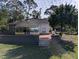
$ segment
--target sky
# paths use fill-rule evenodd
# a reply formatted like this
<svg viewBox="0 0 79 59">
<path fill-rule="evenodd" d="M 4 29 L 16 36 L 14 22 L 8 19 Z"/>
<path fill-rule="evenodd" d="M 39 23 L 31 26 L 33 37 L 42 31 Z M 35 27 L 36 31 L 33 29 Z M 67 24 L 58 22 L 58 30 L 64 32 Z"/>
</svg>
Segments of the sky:
<svg viewBox="0 0 79 59">
<path fill-rule="evenodd" d="M 69 4 L 75 5 L 78 10 L 78 3 L 79 1 L 77 0 L 33 0 L 37 3 L 38 7 L 35 9 L 39 11 L 41 9 L 39 8 L 43 8 L 41 10 L 41 17 L 43 18 L 47 18 L 47 15 L 44 15 L 45 10 L 51 6 L 51 5 L 55 5 L 66 4 L 66 3 Z M 24 0 L 19 0 L 22 1 Z M 1 1 L 2 0 L 0 0 L 0 1 Z"/>
<path fill-rule="evenodd" d="M 41 15 L 42 18 L 46 18 L 48 16 L 44 15 L 45 10 L 51 6 L 52 5 L 57 5 L 64 4 L 68 3 L 66 4 L 71 4 L 76 6 L 77 9 L 78 7 L 78 0 L 35 0 L 36 4 L 37 2 L 38 7 L 35 9 L 40 10 L 38 9 L 42 8 L 41 12 L 42 10 Z"/>
</svg>

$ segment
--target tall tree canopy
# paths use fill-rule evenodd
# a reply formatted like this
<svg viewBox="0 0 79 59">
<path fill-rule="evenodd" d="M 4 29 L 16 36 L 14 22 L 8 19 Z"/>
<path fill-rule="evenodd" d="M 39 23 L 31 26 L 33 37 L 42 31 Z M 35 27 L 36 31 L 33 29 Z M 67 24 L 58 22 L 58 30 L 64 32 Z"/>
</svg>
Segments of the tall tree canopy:
<svg viewBox="0 0 79 59">
<path fill-rule="evenodd" d="M 24 15 L 27 19 L 30 15 L 30 12 L 32 9 L 37 7 L 37 5 L 34 0 L 23 0 L 23 2 L 19 0 L 11 0 L 7 2 L 6 6 L 9 7 L 10 10 L 13 10 L 11 11 L 16 10 L 18 15 L 18 12 L 21 12 L 22 14 L 25 13 Z M 11 8 L 12 8 L 13 9 L 11 9 Z M 14 14 L 14 13 L 13 12 L 13 14 Z"/>
<path fill-rule="evenodd" d="M 39 19 L 41 18 L 41 9 L 40 7 L 40 11 L 34 10 L 32 12 L 32 18 Z"/>
<path fill-rule="evenodd" d="M 51 27 L 53 27 L 53 28 L 57 26 L 61 26 L 61 30 L 62 32 L 62 28 L 66 26 L 72 27 L 75 28 L 79 28 L 77 27 L 78 23 L 77 25 L 78 21 L 78 15 L 77 17 L 78 13 L 76 12 L 78 12 L 76 8 L 75 7 L 75 6 L 67 4 L 63 5 L 63 4 L 59 6 L 57 6 L 53 5 L 49 8 L 46 10 L 45 14 L 51 15 L 49 17 L 49 22 Z M 73 24 L 74 24 L 74 25 L 73 26 Z"/>
<path fill-rule="evenodd" d="M 5 6 L 6 9 L 8 13 L 8 15 L 10 19 L 9 20 L 10 22 L 18 20 L 21 20 L 30 16 L 30 12 L 32 9 L 37 7 L 37 5 L 35 1 L 33 0 L 22 0 L 24 1 L 18 0 L 1 0 L 0 3 L 0 7 Z"/>
<path fill-rule="evenodd" d="M 0 5 L 0 26 L 3 26 L 7 24 L 7 20 L 9 19 L 8 13 L 9 14 L 6 8 L 4 8 L 6 7 L 2 5 L 1 7 Z"/>
</svg>

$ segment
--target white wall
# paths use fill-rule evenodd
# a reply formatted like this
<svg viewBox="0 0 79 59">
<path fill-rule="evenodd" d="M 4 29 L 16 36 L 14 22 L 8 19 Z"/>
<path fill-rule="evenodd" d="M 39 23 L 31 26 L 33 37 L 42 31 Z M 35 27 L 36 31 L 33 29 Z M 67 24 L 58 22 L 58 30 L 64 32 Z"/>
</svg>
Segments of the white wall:
<svg viewBox="0 0 79 59">
<path fill-rule="evenodd" d="M 41 24 L 39 27 L 39 32 L 42 33 L 49 33 L 50 28 L 49 25 L 50 24 Z"/>
</svg>

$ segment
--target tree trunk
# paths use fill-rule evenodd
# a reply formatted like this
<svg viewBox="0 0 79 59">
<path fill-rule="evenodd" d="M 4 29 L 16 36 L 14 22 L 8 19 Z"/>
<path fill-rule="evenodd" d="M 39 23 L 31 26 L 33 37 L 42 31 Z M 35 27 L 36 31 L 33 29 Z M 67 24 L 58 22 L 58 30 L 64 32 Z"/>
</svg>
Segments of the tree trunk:
<svg viewBox="0 0 79 59">
<path fill-rule="evenodd" d="M 60 31 L 61 29 L 60 35 L 62 38 L 62 31 L 63 25 L 61 21 L 61 26 Z"/>
</svg>

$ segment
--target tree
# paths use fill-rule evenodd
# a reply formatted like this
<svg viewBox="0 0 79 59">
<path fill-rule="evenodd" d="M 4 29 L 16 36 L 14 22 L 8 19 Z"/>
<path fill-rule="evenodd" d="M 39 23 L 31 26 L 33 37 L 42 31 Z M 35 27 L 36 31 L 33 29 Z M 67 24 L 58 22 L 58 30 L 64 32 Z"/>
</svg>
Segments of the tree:
<svg viewBox="0 0 79 59">
<path fill-rule="evenodd" d="M 30 12 L 32 9 L 37 7 L 38 6 L 34 0 L 24 0 L 24 6 L 25 4 L 24 9 L 24 10 L 26 14 L 26 19 L 28 19 L 31 14 L 30 13 Z"/>
<path fill-rule="evenodd" d="M 50 25 L 53 29 L 54 32 L 55 28 L 58 24 L 57 25 L 58 21 L 56 17 L 56 15 L 50 15 L 49 19 L 48 17 L 49 21 L 48 19 Z"/>
<path fill-rule="evenodd" d="M 3 6 L 1 6 L 0 13 L 0 26 L 3 26 L 7 24 L 7 22 L 8 18 L 9 18 L 7 9 Z"/>
<path fill-rule="evenodd" d="M 78 22 L 77 13 L 77 8 L 76 10 L 75 6 L 66 4 L 65 5 L 61 4 L 63 5 L 57 6 L 52 5 L 51 7 L 47 9 L 45 13 L 50 15 L 49 18 L 49 20 L 50 26 L 54 27 L 58 25 L 61 26 L 61 33 L 63 28 L 63 27 L 70 26 L 68 27 L 73 27 L 73 28 L 77 26 L 77 20 Z M 74 23 L 74 27 L 73 25 Z"/>
<path fill-rule="evenodd" d="M 29 12 L 32 9 L 37 7 L 37 5 L 34 0 L 23 0 L 23 2 L 19 0 L 2 0 L 0 1 L 0 8 L 2 9 L 2 7 L 4 7 L 4 9 L 7 9 L 5 11 L 7 11 L 7 12 L 3 12 L 1 11 L 0 17 L 2 21 L 2 18 L 4 18 L 7 17 L 6 19 L 8 18 L 8 20 L 6 20 L 9 24 L 10 22 L 14 22 L 18 20 L 21 20 L 25 18 L 25 15 L 27 15 L 26 17 L 29 17 L 30 14 Z M 7 16 L 3 15 L 3 14 L 7 14 Z M 26 14 L 23 13 L 26 12 Z M 3 16 L 3 17 L 2 17 Z M 7 17 L 8 16 L 8 17 Z"/>
<path fill-rule="evenodd" d="M 56 26 L 58 25 L 58 21 L 57 16 L 54 11 L 56 10 L 58 6 L 52 5 L 50 8 L 46 9 L 45 13 L 46 15 L 50 15 L 48 18 L 49 23 L 50 25 L 53 29 L 54 32 Z"/>
<path fill-rule="evenodd" d="M 8 10 L 10 18 L 9 21 L 12 19 L 13 22 L 17 20 L 22 20 L 24 18 L 19 18 L 20 14 L 21 15 L 23 16 L 22 12 L 24 11 L 22 10 L 24 5 L 23 5 L 21 1 L 17 0 L 9 0 L 8 2 L 7 0 L 6 6 Z"/>
<path fill-rule="evenodd" d="M 41 18 L 41 14 L 40 16 L 41 12 L 41 9 L 40 11 L 34 10 L 32 12 L 32 18 L 38 19 Z"/>
<path fill-rule="evenodd" d="M 23 20 L 18 17 L 22 15 L 23 16 L 27 15 L 26 16 L 26 18 L 28 18 L 30 14 L 29 12 L 32 8 L 36 8 L 37 6 L 37 5 L 34 0 L 23 0 L 23 2 L 19 0 L 8 0 L 10 1 L 6 1 L 6 6 L 9 12 L 9 16 L 12 18 L 15 18 L 13 19 L 14 21 L 19 20 Z M 25 11 L 26 14 L 24 14 Z M 25 17 L 20 17 L 23 18 Z"/>
</svg>

